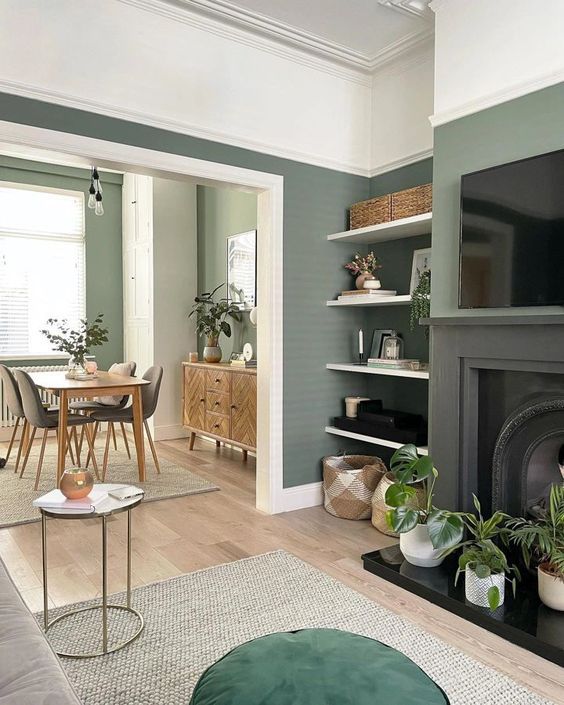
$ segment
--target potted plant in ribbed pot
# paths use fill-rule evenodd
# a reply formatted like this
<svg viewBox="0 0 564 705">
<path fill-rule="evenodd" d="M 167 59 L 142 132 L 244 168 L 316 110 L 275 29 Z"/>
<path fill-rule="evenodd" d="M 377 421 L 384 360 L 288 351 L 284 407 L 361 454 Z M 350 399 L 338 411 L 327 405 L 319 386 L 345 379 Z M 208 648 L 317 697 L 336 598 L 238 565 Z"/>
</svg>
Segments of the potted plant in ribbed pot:
<svg viewBox="0 0 564 705">
<path fill-rule="evenodd" d="M 528 566 L 534 561 L 537 567 L 539 597 L 544 604 L 555 610 L 564 611 L 564 485 L 560 484 L 551 486 L 548 505 L 538 520 L 515 519 L 508 522 L 508 533 L 509 539 L 521 548 L 525 562 Z"/>
<path fill-rule="evenodd" d="M 463 525 L 458 516 L 446 513 L 433 506 L 434 489 L 438 474 L 430 456 L 419 456 L 415 445 L 409 444 L 397 450 L 391 458 L 390 467 L 396 482 L 386 490 L 385 503 L 391 507 L 386 516 L 389 527 L 400 535 L 400 548 L 406 560 L 411 564 L 422 567 L 437 567 L 444 559 L 443 550 L 459 542 L 463 534 Z"/>
<path fill-rule="evenodd" d="M 206 337 L 206 345 L 203 352 L 204 361 L 208 363 L 219 363 L 222 358 L 222 351 L 219 345 L 219 338 L 222 333 L 227 337 L 231 337 L 231 327 L 225 318 L 230 317 L 238 321 L 240 320 L 239 307 L 225 298 L 214 300 L 214 296 L 224 284 L 221 284 L 211 292 L 205 292 L 196 298 L 188 317 L 197 316 L 196 329 L 199 334 Z"/>
</svg>

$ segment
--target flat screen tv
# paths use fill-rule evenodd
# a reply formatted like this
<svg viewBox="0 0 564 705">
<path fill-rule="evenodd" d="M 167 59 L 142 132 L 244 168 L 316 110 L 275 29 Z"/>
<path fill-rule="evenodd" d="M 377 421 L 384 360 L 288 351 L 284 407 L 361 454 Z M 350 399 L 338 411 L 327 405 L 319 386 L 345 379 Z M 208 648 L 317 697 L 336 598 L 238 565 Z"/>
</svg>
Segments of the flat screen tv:
<svg viewBox="0 0 564 705">
<path fill-rule="evenodd" d="M 460 283 L 459 290 L 459 308 L 485 308 L 518 307 L 564 304 L 564 150 L 562 150 L 463 175 L 461 181 Z"/>
</svg>

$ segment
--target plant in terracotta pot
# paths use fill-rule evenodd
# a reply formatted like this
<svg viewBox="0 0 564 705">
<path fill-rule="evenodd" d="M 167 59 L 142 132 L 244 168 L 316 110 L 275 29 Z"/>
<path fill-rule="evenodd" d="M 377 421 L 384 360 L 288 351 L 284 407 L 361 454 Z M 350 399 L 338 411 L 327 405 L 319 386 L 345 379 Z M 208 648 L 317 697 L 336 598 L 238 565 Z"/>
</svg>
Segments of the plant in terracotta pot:
<svg viewBox="0 0 564 705">
<path fill-rule="evenodd" d="M 507 538 L 520 547 L 526 564 L 535 563 L 537 567 L 539 596 L 542 602 L 549 607 L 556 610 L 564 611 L 564 484 L 554 484 L 551 488 L 548 506 L 537 520 L 527 520 L 520 518 L 509 521 L 507 525 Z"/>
<path fill-rule="evenodd" d="M 239 307 L 226 298 L 214 299 L 215 294 L 225 285 L 221 284 L 211 292 L 206 292 L 195 298 L 189 317 L 196 316 L 196 329 L 198 334 L 206 337 L 206 343 L 203 354 L 205 362 L 212 363 L 219 363 L 222 357 L 222 353 L 219 343 L 219 338 L 222 333 L 227 337 L 231 337 L 231 326 L 226 319 L 230 317 L 240 322 Z"/>
<path fill-rule="evenodd" d="M 510 516 L 498 510 L 488 519 L 483 518 L 480 502 L 477 497 L 473 495 L 476 514 L 463 512 L 443 512 L 446 516 L 457 517 L 462 521 L 468 537 L 443 552 L 444 556 L 462 549 L 455 578 L 455 585 L 461 574 L 465 572 L 465 595 L 467 600 L 481 607 L 488 607 L 493 611 L 504 603 L 505 581 L 511 582 L 514 595 L 516 590 L 516 583 L 520 576 L 518 568 L 509 564 L 505 554 L 496 541 L 504 538 L 506 532 L 505 525 Z"/>
<path fill-rule="evenodd" d="M 463 535 L 463 523 L 458 516 L 449 514 L 433 506 L 434 487 L 439 474 L 430 456 L 419 456 L 415 445 L 407 444 L 398 449 L 391 458 L 390 469 L 395 481 L 386 491 L 385 501 L 391 508 L 386 515 L 388 526 L 400 536 L 400 548 L 407 561 L 420 567 L 437 567 L 444 559 L 443 550 L 459 542 Z"/>
<path fill-rule="evenodd" d="M 47 328 L 40 331 L 49 341 L 52 345 L 54 350 L 69 354 L 69 368 L 68 377 L 79 377 L 87 375 L 86 364 L 86 357 L 92 348 L 99 346 L 108 341 L 108 329 L 102 326 L 103 314 L 99 313 L 90 325 L 87 319 L 80 319 L 77 329 L 72 329 L 66 319 L 59 320 L 51 318 L 47 320 Z"/>
<path fill-rule="evenodd" d="M 366 255 L 362 255 L 357 252 L 352 260 L 343 266 L 356 278 L 355 284 L 357 289 L 369 288 L 380 289 L 381 285 L 375 274 L 382 266 L 377 256 L 372 251 Z"/>
</svg>

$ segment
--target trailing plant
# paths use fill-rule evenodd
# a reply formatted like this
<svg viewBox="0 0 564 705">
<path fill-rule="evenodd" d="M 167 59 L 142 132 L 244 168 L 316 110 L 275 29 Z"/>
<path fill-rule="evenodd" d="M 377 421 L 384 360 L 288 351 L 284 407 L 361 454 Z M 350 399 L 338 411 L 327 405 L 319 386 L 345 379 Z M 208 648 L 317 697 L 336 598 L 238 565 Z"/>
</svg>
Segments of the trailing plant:
<svg viewBox="0 0 564 705">
<path fill-rule="evenodd" d="M 460 541 L 463 535 L 463 525 L 458 516 L 438 509 L 433 505 L 434 489 L 439 474 L 430 456 L 419 456 L 415 445 L 409 444 L 401 447 L 393 455 L 390 462 L 390 470 L 395 482 L 386 490 L 385 503 L 392 508 L 386 512 L 386 520 L 391 529 L 397 533 L 405 533 L 412 530 L 419 524 L 427 524 L 431 541 L 435 549 L 446 548 Z"/>
<path fill-rule="evenodd" d="M 548 507 L 544 510 L 542 516 L 536 520 L 526 520 L 522 518 L 513 519 L 508 522 L 506 537 L 520 548 L 525 562 L 529 566 L 534 556 L 536 565 L 542 565 L 548 572 L 564 581 L 564 484 L 553 484 L 550 491 Z"/>
<path fill-rule="evenodd" d="M 354 276 L 364 273 L 374 274 L 379 268 L 380 270 L 382 266 L 378 257 L 372 252 L 371 252 L 364 256 L 359 253 L 356 253 L 352 261 L 343 266 Z"/>
<path fill-rule="evenodd" d="M 80 319 L 78 328 L 72 329 L 65 318 L 61 320 L 52 318 L 48 319 L 46 323 L 49 327 L 40 331 L 49 341 L 52 345 L 54 350 L 68 354 L 75 363 L 84 366 L 85 356 L 89 354 L 91 348 L 99 346 L 108 341 L 108 329 L 102 326 L 103 314 L 99 313 L 91 325 L 86 319 Z"/>
<path fill-rule="evenodd" d="M 420 273 L 419 280 L 411 295 L 410 314 L 410 330 L 414 331 L 418 325 L 421 318 L 428 318 L 430 315 L 430 299 L 431 271 L 427 269 Z M 425 330 L 426 337 L 428 335 L 428 328 L 426 325 Z"/>
<path fill-rule="evenodd" d="M 222 298 L 215 301 L 213 296 L 226 284 L 220 284 L 211 292 L 206 292 L 195 298 L 195 301 L 189 314 L 189 317 L 196 316 L 197 321 L 196 326 L 197 333 L 212 339 L 217 340 L 222 332 L 227 337 L 231 337 L 231 327 L 225 318 L 230 317 L 237 321 L 241 320 L 238 306 L 230 301 L 226 298 Z"/>
<path fill-rule="evenodd" d="M 463 572 L 470 569 L 481 579 L 489 578 L 491 583 L 487 593 L 488 604 L 493 612 L 500 605 L 500 591 L 493 581 L 492 575 L 504 574 L 506 580 L 511 583 L 514 596 L 516 591 L 516 584 L 520 576 L 518 568 L 514 565 L 510 565 L 504 552 L 495 541 L 504 538 L 506 530 L 504 525 L 510 517 L 503 512 L 497 511 L 488 519 L 484 519 L 481 510 L 481 506 L 477 497 L 473 494 L 473 501 L 477 514 L 462 512 L 443 512 L 444 514 L 459 518 L 463 524 L 468 538 L 455 544 L 442 552 L 445 556 L 462 549 L 455 578 L 455 585 Z"/>
</svg>

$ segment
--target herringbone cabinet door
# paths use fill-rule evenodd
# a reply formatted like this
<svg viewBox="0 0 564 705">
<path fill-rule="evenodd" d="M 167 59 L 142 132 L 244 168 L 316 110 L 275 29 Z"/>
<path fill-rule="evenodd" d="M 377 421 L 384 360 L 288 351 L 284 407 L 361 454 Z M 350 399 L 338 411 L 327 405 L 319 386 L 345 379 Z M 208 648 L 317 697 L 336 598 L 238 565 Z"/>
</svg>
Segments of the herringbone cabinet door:
<svg viewBox="0 0 564 705">
<path fill-rule="evenodd" d="M 255 375 L 242 373 L 232 373 L 232 398 L 231 435 L 232 440 L 236 441 L 254 448 L 256 447 L 256 435 L 257 379 Z"/>
<path fill-rule="evenodd" d="M 194 428 L 204 430 L 205 412 L 205 370 L 201 368 L 191 367 L 185 367 L 184 414 L 184 425 Z"/>
</svg>

